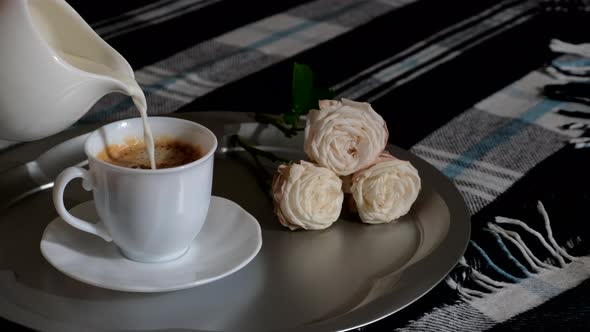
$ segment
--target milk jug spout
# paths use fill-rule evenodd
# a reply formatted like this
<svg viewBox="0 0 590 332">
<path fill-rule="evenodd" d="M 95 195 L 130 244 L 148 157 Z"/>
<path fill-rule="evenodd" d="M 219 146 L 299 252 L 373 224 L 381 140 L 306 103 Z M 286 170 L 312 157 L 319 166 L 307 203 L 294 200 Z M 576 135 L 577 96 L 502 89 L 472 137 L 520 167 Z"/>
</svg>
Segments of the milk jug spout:
<svg viewBox="0 0 590 332">
<path fill-rule="evenodd" d="M 0 1 L 0 98 L 0 139 L 15 141 L 30 141 L 46 137 L 64 130 L 78 120 L 104 95 L 115 91 L 127 94 L 138 93 L 133 71 L 127 61 L 114 49 L 95 33 L 76 11 L 63 0 L 36 0 Z"/>
</svg>

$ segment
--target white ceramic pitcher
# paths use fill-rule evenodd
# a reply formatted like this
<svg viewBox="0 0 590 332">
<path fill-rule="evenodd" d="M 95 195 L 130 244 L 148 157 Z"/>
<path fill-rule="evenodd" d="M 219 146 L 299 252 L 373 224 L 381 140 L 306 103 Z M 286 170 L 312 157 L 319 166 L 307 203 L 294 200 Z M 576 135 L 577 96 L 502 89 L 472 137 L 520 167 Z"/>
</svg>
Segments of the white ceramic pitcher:
<svg viewBox="0 0 590 332">
<path fill-rule="evenodd" d="M 63 0 L 0 0 L 0 139 L 15 141 L 28 141 L 42 138 L 60 132 L 78 120 L 105 94 L 116 91 L 131 95 L 133 89 L 139 89 L 130 66 L 124 58 L 95 33 L 76 11 Z"/>
</svg>

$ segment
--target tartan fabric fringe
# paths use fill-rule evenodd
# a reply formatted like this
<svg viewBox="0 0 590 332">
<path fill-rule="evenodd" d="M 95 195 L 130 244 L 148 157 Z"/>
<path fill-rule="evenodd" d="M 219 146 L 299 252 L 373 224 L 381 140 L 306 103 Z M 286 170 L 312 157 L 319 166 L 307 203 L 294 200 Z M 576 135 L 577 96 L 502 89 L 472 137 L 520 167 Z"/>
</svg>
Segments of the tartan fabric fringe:
<svg viewBox="0 0 590 332">
<path fill-rule="evenodd" d="M 493 236 L 501 250 L 513 264 L 517 266 L 527 277 L 532 277 L 536 274 L 546 271 L 555 271 L 559 268 L 563 268 L 578 259 L 570 254 L 561 246 L 555 240 L 548 215 L 542 203 L 538 201 L 537 209 L 543 218 L 545 227 L 545 235 L 527 225 L 524 221 L 499 216 L 495 218 L 495 223 L 488 222 L 486 230 Z M 462 257 L 459 263 L 463 273 L 458 275 L 450 275 L 444 280 L 451 288 L 455 289 L 462 299 L 466 301 L 472 301 L 478 298 L 483 298 L 502 289 L 511 284 L 506 282 L 494 279 L 478 270 L 475 266 L 480 264 L 468 264 L 466 258 Z M 522 238 L 518 231 L 506 229 L 506 226 L 516 227 L 521 232 L 527 233 L 537 239 L 541 245 L 550 255 L 556 263 L 555 265 L 548 261 L 541 261 Z M 471 240 L 471 244 L 489 266 L 499 274 L 515 283 L 519 283 L 523 278 L 516 277 L 500 267 L 476 242 Z M 520 254 L 524 262 L 516 258 L 508 248 L 504 241 L 508 241 Z M 565 244 L 571 248 L 575 241 L 571 240 Z"/>
</svg>

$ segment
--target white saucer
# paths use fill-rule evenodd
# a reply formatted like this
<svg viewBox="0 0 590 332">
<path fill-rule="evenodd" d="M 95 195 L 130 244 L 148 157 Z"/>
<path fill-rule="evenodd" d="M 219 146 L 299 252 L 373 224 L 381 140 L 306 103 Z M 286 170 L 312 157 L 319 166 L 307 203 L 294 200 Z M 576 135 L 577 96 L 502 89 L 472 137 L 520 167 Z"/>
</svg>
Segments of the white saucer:
<svg viewBox="0 0 590 332">
<path fill-rule="evenodd" d="M 78 230 L 64 222 L 61 218 L 57 218 L 50 223 L 45 230 L 40 244 L 41 252 L 50 264 L 63 273 L 76 280 L 99 287 L 115 290 L 137 292 L 157 292 L 183 289 L 205 284 L 232 274 L 242 268 L 256 256 L 262 245 L 261 229 L 256 219 L 234 202 L 221 197 L 212 197 L 207 219 L 202 229 L 185 255 L 171 262 L 159 263 L 139 263 L 124 258 L 114 244 L 106 242 L 98 237 Z M 77 206 L 70 210 L 73 215 L 91 221 L 98 220 L 93 201 L 88 201 Z"/>
</svg>

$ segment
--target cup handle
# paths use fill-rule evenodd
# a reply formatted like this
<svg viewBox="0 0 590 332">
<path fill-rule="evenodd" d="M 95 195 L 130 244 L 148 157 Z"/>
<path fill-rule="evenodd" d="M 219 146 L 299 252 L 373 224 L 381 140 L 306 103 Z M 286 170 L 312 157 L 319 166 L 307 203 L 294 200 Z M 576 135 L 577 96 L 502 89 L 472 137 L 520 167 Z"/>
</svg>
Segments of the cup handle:
<svg viewBox="0 0 590 332">
<path fill-rule="evenodd" d="M 69 167 L 60 173 L 55 182 L 53 190 L 53 203 L 58 213 L 63 220 L 72 226 L 82 231 L 96 235 L 108 242 L 112 241 L 111 237 L 108 233 L 103 223 L 101 222 L 94 224 L 78 218 L 69 213 L 63 202 L 63 196 L 65 188 L 70 181 L 78 177 L 83 179 L 82 187 L 88 191 L 92 190 L 92 178 L 89 173 L 85 169 L 77 167 Z"/>
</svg>

